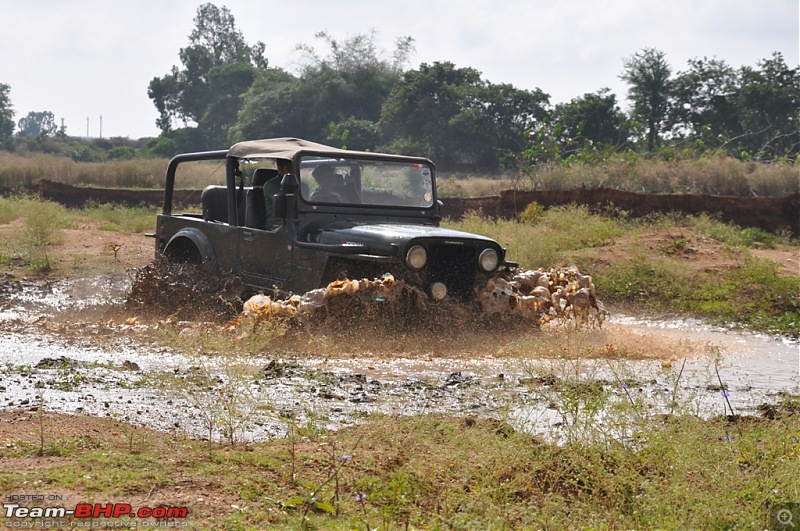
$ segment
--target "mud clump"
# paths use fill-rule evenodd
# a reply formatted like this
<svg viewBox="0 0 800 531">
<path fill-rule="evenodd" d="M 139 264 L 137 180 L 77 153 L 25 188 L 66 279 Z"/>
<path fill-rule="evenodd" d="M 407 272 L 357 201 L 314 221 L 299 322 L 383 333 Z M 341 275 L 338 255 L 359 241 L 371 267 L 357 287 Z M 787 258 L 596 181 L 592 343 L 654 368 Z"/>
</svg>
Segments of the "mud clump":
<svg viewBox="0 0 800 531">
<path fill-rule="evenodd" d="M 485 287 L 477 296 L 485 314 L 515 315 L 544 324 L 554 319 L 573 319 L 576 326 L 601 327 L 604 320 L 609 314 L 600 300 L 596 296 L 592 276 L 581 274 L 577 267 L 571 266 L 567 268 L 558 268 L 531 270 L 516 270 L 501 273 L 488 281 Z"/>
<path fill-rule="evenodd" d="M 242 312 L 229 326 L 229 330 L 250 329 L 260 322 L 276 318 L 286 320 L 292 326 L 320 332 L 334 331 L 339 335 L 368 330 L 384 335 L 412 331 L 441 332 L 465 327 L 492 329 L 498 324 L 505 328 L 521 323 L 528 327 L 536 327 L 553 319 L 574 320 L 576 326 L 601 326 L 608 313 L 596 297 L 592 277 L 581 274 L 574 266 L 566 269 L 515 270 L 501 273 L 489 280 L 484 288 L 477 293 L 475 299 L 466 301 L 432 301 L 421 290 L 387 274 L 378 279 L 338 280 L 324 287 L 285 299 L 274 299 L 265 295 L 255 295 L 244 303 Z"/>
<path fill-rule="evenodd" d="M 73 368 L 79 366 L 80 362 L 65 356 L 61 356 L 58 358 L 52 358 L 46 357 L 39 361 L 35 366 L 35 368 L 40 369 L 67 368 Z"/>
<path fill-rule="evenodd" d="M 263 322 L 280 321 L 286 324 L 284 340 L 289 341 L 318 336 L 335 338 L 339 344 L 353 346 L 363 343 L 373 350 L 380 347 L 376 340 L 404 340 L 409 337 L 444 342 L 441 348 L 446 348 L 447 338 L 469 338 L 480 333 L 503 333 L 529 330 L 554 319 L 573 320 L 577 326 L 600 326 L 607 313 L 595 294 L 592 279 L 575 268 L 530 271 L 518 270 L 503 272 L 493 278 L 470 300 L 432 300 L 420 289 L 389 274 L 373 279 L 345 279 L 332 282 L 326 286 L 286 298 L 257 294 L 242 302 L 247 290 L 239 278 L 233 275 L 213 275 L 204 268 L 193 264 L 180 264 L 160 259 L 137 271 L 125 308 L 143 315 L 178 320 L 205 320 L 222 324 L 228 332 L 247 335 Z"/>
<path fill-rule="evenodd" d="M 158 258 L 148 265 L 135 271 L 132 285 L 126 299 L 126 310 L 136 312 L 141 315 L 157 317 L 169 316 L 179 320 L 209 320 L 217 322 L 226 322 L 239 313 L 246 287 L 236 275 L 214 275 L 203 266 L 195 264 L 171 262 L 164 258 Z"/>
<path fill-rule="evenodd" d="M 261 322 L 276 319 L 283 319 L 288 323 L 291 331 L 308 332 L 354 339 L 361 338 L 365 335 L 375 337 L 391 337 L 404 334 L 425 332 L 436 333 L 452 330 L 478 327 L 484 329 L 490 328 L 496 319 L 485 315 L 477 301 L 431 301 L 423 291 L 401 280 L 397 280 L 389 273 L 380 278 L 355 280 L 339 280 L 331 283 L 327 286 L 285 299 L 274 299 L 265 295 L 255 295 L 244 303 L 242 313 L 229 324 L 228 330 L 250 329 Z"/>
</svg>

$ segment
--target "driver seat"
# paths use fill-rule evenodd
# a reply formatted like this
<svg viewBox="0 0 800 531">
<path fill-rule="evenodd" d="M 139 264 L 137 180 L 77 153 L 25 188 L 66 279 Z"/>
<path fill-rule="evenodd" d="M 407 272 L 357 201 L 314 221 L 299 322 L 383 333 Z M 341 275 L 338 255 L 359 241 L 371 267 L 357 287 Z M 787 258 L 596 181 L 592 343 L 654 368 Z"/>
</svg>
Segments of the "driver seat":
<svg viewBox="0 0 800 531">
<path fill-rule="evenodd" d="M 268 168 L 257 168 L 253 175 L 253 186 L 246 191 L 245 227 L 263 230 L 266 228 L 267 207 L 263 189 L 264 184 L 270 179 L 278 175 L 277 170 Z"/>
</svg>

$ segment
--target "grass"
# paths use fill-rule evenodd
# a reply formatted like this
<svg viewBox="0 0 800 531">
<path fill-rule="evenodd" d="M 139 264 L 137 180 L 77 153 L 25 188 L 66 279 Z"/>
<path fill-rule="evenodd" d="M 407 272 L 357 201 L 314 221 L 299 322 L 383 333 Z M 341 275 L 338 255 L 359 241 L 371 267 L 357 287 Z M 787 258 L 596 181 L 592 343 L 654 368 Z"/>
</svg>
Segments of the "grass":
<svg viewBox="0 0 800 531">
<path fill-rule="evenodd" d="M 22 187 L 33 185 L 44 179 L 76 186 L 136 189 L 163 189 L 166 169 L 168 164 L 168 159 L 143 159 L 102 162 L 76 162 L 67 157 L 42 153 L 23 155 L 0 151 L 0 189 L 18 190 Z M 224 181 L 224 162 L 213 162 L 190 163 L 181 165 L 176 185 L 180 188 L 190 188 L 201 189 L 208 184 L 217 184 Z"/>
<path fill-rule="evenodd" d="M 191 495 L 171 503 L 190 507 L 188 522 L 192 528 L 261 529 L 567 529 L 700 529 L 765 528 L 773 505 L 796 498 L 800 487 L 800 426 L 795 415 L 779 415 L 777 419 L 741 418 L 734 422 L 722 416 L 705 420 L 690 414 L 652 415 L 654 404 L 641 402 L 629 406 L 626 416 L 636 435 L 598 440 L 578 439 L 560 444 L 547 443 L 500 420 L 430 415 L 411 417 L 373 416 L 358 426 L 337 431 L 305 430 L 292 437 L 237 447 L 216 447 L 209 453 L 205 443 L 142 430 L 144 442 L 132 452 L 125 437 L 84 436 L 55 442 L 62 447 L 61 458 L 42 471 L 26 469 L 0 471 L 0 489 L 16 493 L 26 485 L 44 481 L 48 492 L 78 492 L 71 502 L 145 499 L 155 492 L 160 503 L 169 505 L 171 494 L 190 489 Z M 577 386 L 574 380 L 552 386 L 551 399 L 593 402 L 604 392 L 602 384 Z M 2 458 L 13 458 L 36 451 L 11 441 L 0 450 Z M 96 419 L 96 431 L 122 432 L 124 426 L 110 420 Z M 608 421 L 615 422 L 623 414 L 617 411 Z"/>
<path fill-rule="evenodd" d="M 281 323 L 271 322 L 237 335 L 198 328 L 187 332 L 169 328 L 162 330 L 163 341 L 173 348 L 193 357 L 193 366 L 184 371 L 160 371 L 149 378 L 156 388 L 161 389 L 167 399 L 177 396 L 195 406 L 202 416 L 209 444 L 217 437 L 231 446 L 235 446 L 241 432 L 251 424 L 258 413 L 271 410 L 269 399 L 259 386 L 253 386 L 257 371 L 249 361 L 251 356 L 261 351 L 275 338 L 285 334 L 285 326 Z"/>
<path fill-rule="evenodd" d="M 76 162 L 67 157 L 50 154 L 19 155 L 0 150 L 0 187 L 12 189 L 27 185 L 31 185 L 43 179 L 79 186 L 88 186 L 138 188 L 158 188 L 163 186 L 165 169 L 168 161 L 164 159 L 143 159 L 93 163 Z"/>
<path fill-rule="evenodd" d="M 509 172 L 492 175 L 440 171 L 437 182 L 441 197 L 479 197 L 499 194 L 503 190 L 511 189 L 526 190 L 570 190 L 584 188 L 609 188 L 641 193 L 686 194 L 733 196 L 782 197 L 800 192 L 800 182 L 797 177 L 797 167 L 790 162 L 778 162 L 767 164 L 739 160 L 724 156 L 714 155 L 685 158 L 676 157 L 668 160 L 631 154 L 620 154 L 601 161 L 572 163 L 567 165 L 545 165 L 533 167 L 523 172 Z"/>
<path fill-rule="evenodd" d="M 0 246 L 0 262 L 5 262 L 13 258 L 23 260 L 33 271 L 46 272 L 51 269 L 51 249 L 61 241 L 60 227 L 68 223 L 68 217 L 67 211 L 63 206 L 47 201 L 40 201 L 27 197 L 20 197 L 4 198 L 0 197 L 0 223 L 7 224 L 18 220 L 22 221 L 22 230 L 14 230 L 10 236 Z"/>
<path fill-rule="evenodd" d="M 626 233 L 626 223 L 590 214 L 588 208 L 569 206 L 550 209 L 540 215 L 534 223 L 522 223 L 516 220 L 490 219 L 476 213 L 469 213 L 460 221 L 447 223 L 448 226 L 469 232 L 490 236 L 508 248 L 509 256 L 526 268 L 553 267 L 566 263 L 570 257 L 570 252 L 589 247 L 599 247 Z"/>
<path fill-rule="evenodd" d="M 442 197 L 482 197 L 498 195 L 500 191 L 518 187 L 525 181 L 520 178 L 505 174 L 493 176 L 444 172 L 440 172 L 437 177 L 437 192 Z"/>
<path fill-rule="evenodd" d="M 101 222 L 100 229 L 115 232 L 123 232 L 142 233 L 153 230 L 155 216 L 161 211 L 159 207 L 126 207 L 110 204 L 88 205 L 80 211 L 80 215 Z"/>
<path fill-rule="evenodd" d="M 641 220 L 630 219 L 622 213 L 615 213 L 614 217 L 593 214 L 584 206 L 571 206 L 543 209 L 534 204 L 523 213 L 520 220 L 489 219 L 474 212 L 457 222 L 449 221 L 446 226 L 492 237 L 508 248 L 509 257 L 525 268 L 547 268 L 574 264 L 593 277 L 599 295 L 605 302 L 659 312 L 681 313 L 727 323 L 739 323 L 755 329 L 798 336 L 800 332 L 800 277 L 781 275 L 773 262 L 753 256 L 750 250 L 783 245 L 798 250 L 797 241 L 756 229 L 744 229 L 717 221 L 709 216 L 656 216 Z M 721 272 L 692 270 L 679 255 L 688 245 L 687 237 L 678 237 L 672 241 L 672 252 L 655 253 L 634 245 L 630 256 L 599 268 L 587 256 L 587 250 L 604 246 L 624 237 L 634 241 L 653 231 L 653 230 L 676 229 L 717 241 L 737 262 L 734 268 Z"/>
<path fill-rule="evenodd" d="M 0 225 L 5 225 L 4 232 L 9 235 L 0 241 L 0 264 L 13 260 L 16 264 L 38 273 L 46 273 L 54 267 L 53 257 L 63 240 L 62 229 L 75 229 L 95 224 L 103 231 L 140 234 L 152 230 L 157 211 L 157 207 L 141 207 L 131 208 L 107 204 L 93 204 L 79 210 L 71 210 L 57 203 L 29 195 L 13 195 L 8 197 L 0 197 Z"/>
<path fill-rule="evenodd" d="M 658 312 L 671 312 L 702 317 L 718 323 L 741 323 L 756 329 L 796 336 L 800 335 L 800 278 L 779 275 L 774 264 L 764 259 L 746 257 L 738 268 L 718 274 L 708 274 L 699 275 L 688 272 L 677 262 L 668 258 L 654 259 L 638 256 L 616 264 L 607 271 L 594 275 L 597 289 L 607 301 L 631 304 Z"/>
<path fill-rule="evenodd" d="M 41 411 L 0 445 L 0 458 L 18 465 L 0 470 L 0 488 L 6 492 L 27 492 L 70 493 L 68 505 L 84 502 L 119 502 L 188 508 L 187 526 L 196 529 L 354 530 L 451 529 L 767 529 L 776 507 L 795 500 L 800 489 L 800 397 L 784 391 L 765 417 L 731 415 L 720 398 L 719 414 L 696 415 L 695 401 L 708 400 L 707 393 L 678 385 L 682 371 L 675 366 L 644 372 L 623 360 L 664 356 L 635 339 L 610 345 L 602 330 L 572 332 L 542 331 L 516 340 L 504 357 L 527 368 L 528 377 L 519 380 L 536 399 L 523 403 L 511 398 L 500 417 L 430 415 L 404 416 L 372 415 L 356 426 L 332 431 L 312 420 L 302 427 L 285 418 L 287 436 L 262 442 L 201 441 L 131 426 L 112 419 L 78 417 L 76 435 L 60 438 L 48 433 L 60 423 Z M 167 335 L 165 341 L 177 350 L 213 359 L 237 349 L 245 361 L 250 352 L 261 349 L 263 337 L 199 333 Z M 529 405 L 555 413 L 550 433 L 542 437 L 525 428 Z M 209 396 L 225 402 L 226 386 L 206 381 Z M 665 390 L 646 390 L 644 383 L 657 377 Z M 240 384 L 246 386 L 253 374 L 239 374 Z"/>
<path fill-rule="evenodd" d="M 781 197 L 800 192 L 800 182 L 797 178 L 797 167 L 789 162 L 769 164 L 741 161 L 725 156 L 707 156 L 681 159 L 665 160 L 622 154 L 600 162 L 580 163 L 567 166 L 545 166 L 534 169 L 523 182 L 522 189 L 545 190 L 567 190 L 581 188 L 611 188 L 643 193 L 682 193 L 706 195 Z"/>
</svg>

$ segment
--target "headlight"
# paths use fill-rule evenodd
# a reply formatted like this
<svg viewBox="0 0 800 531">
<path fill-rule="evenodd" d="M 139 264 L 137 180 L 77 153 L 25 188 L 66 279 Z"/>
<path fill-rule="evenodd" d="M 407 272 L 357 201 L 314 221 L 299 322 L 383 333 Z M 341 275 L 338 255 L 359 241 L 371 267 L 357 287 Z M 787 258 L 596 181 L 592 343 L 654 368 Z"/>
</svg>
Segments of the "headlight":
<svg viewBox="0 0 800 531">
<path fill-rule="evenodd" d="M 424 247 L 419 245 L 415 245 L 408 250 L 406 257 L 406 262 L 411 268 L 416 269 L 420 269 L 424 267 L 427 261 L 427 253 Z"/>
<path fill-rule="evenodd" d="M 499 260 L 497 252 L 493 249 L 486 249 L 480 253 L 478 260 L 480 267 L 485 271 L 490 272 L 495 270 L 498 266 Z"/>
<path fill-rule="evenodd" d="M 445 284 L 441 282 L 436 282 L 431 285 L 431 294 L 435 300 L 440 300 L 444 299 L 447 295 L 447 288 Z"/>
</svg>

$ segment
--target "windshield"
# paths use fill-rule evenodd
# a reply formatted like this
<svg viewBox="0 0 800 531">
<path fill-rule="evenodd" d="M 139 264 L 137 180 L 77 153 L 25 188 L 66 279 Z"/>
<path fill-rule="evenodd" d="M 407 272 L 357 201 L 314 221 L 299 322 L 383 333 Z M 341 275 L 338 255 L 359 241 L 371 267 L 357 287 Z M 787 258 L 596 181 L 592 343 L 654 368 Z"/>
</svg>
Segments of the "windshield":
<svg viewBox="0 0 800 531">
<path fill-rule="evenodd" d="M 301 159 L 300 169 L 301 195 L 307 201 L 314 203 L 334 203 L 426 208 L 433 205 L 433 180 L 432 169 L 429 165 L 412 162 L 385 161 L 352 159 L 335 159 L 311 156 L 306 156 Z"/>
</svg>

